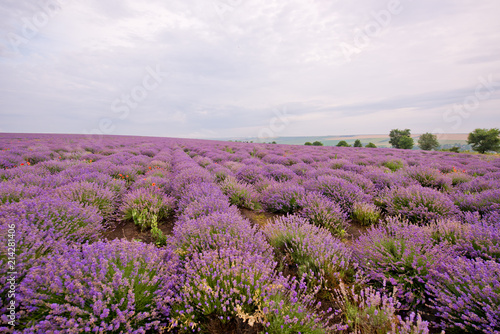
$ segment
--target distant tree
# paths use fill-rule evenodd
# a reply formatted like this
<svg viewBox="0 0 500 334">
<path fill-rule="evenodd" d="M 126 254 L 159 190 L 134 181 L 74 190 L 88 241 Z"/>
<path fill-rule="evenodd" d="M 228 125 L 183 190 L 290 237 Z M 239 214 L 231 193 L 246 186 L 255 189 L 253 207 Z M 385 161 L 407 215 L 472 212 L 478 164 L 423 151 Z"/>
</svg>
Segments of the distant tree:
<svg viewBox="0 0 500 334">
<path fill-rule="evenodd" d="M 439 143 L 437 139 L 437 136 L 430 133 L 425 133 L 420 136 L 418 140 L 418 145 L 422 150 L 426 150 L 429 151 L 435 149 L 439 147 Z"/>
<path fill-rule="evenodd" d="M 353 145 L 355 147 L 363 147 L 361 141 L 358 139 L 356 139 Z"/>
<path fill-rule="evenodd" d="M 271 144 L 277 144 L 277 142 L 276 141 L 272 141 Z"/>
<path fill-rule="evenodd" d="M 460 151 L 460 147 L 458 146 L 453 146 L 455 147 L 452 147 L 448 150 L 451 152 L 459 153 Z"/>
<path fill-rule="evenodd" d="M 498 128 L 486 129 L 482 129 L 478 128 L 471 132 L 468 136 L 467 143 L 471 145 L 473 150 L 480 153 L 484 153 L 488 151 L 500 152 L 500 131 Z"/>
<path fill-rule="evenodd" d="M 352 146 L 348 144 L 345 140 L 342 140 L 335 146 L 340 147 L 350 147 Z"/>
<path fill-rule="evenodd" d="M 305 142 L 304 146 L 305 145 L 308 146 L 312 146 L 312 143 L 310 142 Z"/>
<path fill-rule="evenodd" d="M 389 136 L 390 138 L 389 142 L 394 148 L 405 149 L 412 149 L 414 144 L 414 142 L 412 138 L 411 139 L 410 129 L 401 130 L 397 129 L 392 129 L 390 132 Z"/>
<path fill-rule="evenodd" d="M 370 142 L 364 147 L 369 148 L 377 148 L 377 146 L 371 142 Z"/>
<path fill-rule="evenodd" d="M 400 148 L 405 149 L 412 149 L 414 145 L 414 142 L 413 138 L 404 136 L 406 137 L 402 137 L 399 142 Z"/>
<path fill-rule="evenodd" d="M 323 146 L 323 143 L 319 141 L 315 141 L 311 144 L 314 146 Z"/>
</svg>

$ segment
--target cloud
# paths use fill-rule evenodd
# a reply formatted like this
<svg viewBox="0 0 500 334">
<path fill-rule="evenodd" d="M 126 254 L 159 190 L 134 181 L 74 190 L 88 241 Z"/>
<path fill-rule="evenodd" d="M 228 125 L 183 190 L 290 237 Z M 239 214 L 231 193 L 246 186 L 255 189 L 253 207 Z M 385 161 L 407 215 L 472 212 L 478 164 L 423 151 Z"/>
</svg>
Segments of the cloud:
<svg viewBox="0 0 500 334">
<path fill-rule="evenodd" d="M 462 119 L 459 129 L 445 120 L 448 110 L 474 92 L 479 78 L 491 75 L 498 81 L 500 25 L 496 16 L 500 8 L 496 2 L 450 1 L 359 1 L 355 3 L 302 0 L 285 1 L 211 0 L 168 1 L 152 0 L 140 3 L 131 1 L 57 0 L 34 1 L 3 1 L 0 5 L 0 98 L 0 128 L 14 132 L 53 132 L 82 133 L 101 130 L 102 119 L 109 120 L 115 134 L 218 138 L 229 136 L 254 136 L 271 126 L 277 110 L 286 106 L 289 114 L 286 126 L 275 126 L 277 136 L 362 133 L 384 133 L 392 127 L 415 127 L 414 132 L 440 127 L 449 132 L 458 131 L 467 132 L 478 126 L 487 127 L 500 121 L 497 111 L 500 105 L 498 90 L 476 108 L 471 117 Z M 162 81 L 134 106 L 123 120 L 113 107 L 113 103 L 142 86 L 149 69 L 158 67 L 165 73 Z M 351 45 L 356 51 L 348 60 L 341 45 Z M 390 12 L 395 2 L 399 10 Z M 22 38 L 13 42 L 12 35 Z M 48 19 L 42 22 L 44 12 Z"/>
</svg>

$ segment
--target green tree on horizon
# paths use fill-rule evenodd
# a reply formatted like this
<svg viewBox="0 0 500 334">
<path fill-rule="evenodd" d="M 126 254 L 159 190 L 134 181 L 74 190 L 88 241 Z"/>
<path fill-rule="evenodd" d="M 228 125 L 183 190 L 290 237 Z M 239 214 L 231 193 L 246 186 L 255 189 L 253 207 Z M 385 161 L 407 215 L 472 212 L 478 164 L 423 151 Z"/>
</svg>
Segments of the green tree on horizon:
<svg viewBox="0 0 500 334">
<path fill-rule="evenodd" d="M 477 128 L 472 132 L 468 136 L 467 143 L 471 145 L 473 150 L 483 154 L 490 151 L 500 152 L 500 131 L 498 128 L 486 129 Z"/>
<path fill-rule="evenodd" d="M 429 151 L 435 149 L 440 146 L 438 140 L 437 141 L 437 136 L 428 132 L 426 133 L 421 135 L 418 140 L 418 145 L 422 150 L 426 150 Z"/>
<path fill-rule="evenodd" d="M 345 140 L 342 140 L 338 142 L 336 146 L 339 147 L 350 147 L 352 146 L 348 144 Z"/>
<path fill-rule="evenodd" d="M 392 148 L 405 149 L 412 149 L 414 145 L 414 141 L 411 137 L 410 129 L 401 130 L 399 129 L 392 129 L 390 132 L 389 136 L 390 138 L 389 143 L 394 147 Z"/>
</svg>

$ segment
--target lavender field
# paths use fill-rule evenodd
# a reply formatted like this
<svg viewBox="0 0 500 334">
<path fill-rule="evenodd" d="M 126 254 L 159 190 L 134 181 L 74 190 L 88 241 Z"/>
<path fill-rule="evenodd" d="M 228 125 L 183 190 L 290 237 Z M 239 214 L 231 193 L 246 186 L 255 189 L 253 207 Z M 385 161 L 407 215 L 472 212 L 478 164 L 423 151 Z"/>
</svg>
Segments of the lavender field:
<svg viewBox="0 0 500 334">
<path fill-rule="evenodd" d="M 500 156 L 373 148 L 295 146 L 165 138 L 112 136 L 0 134 L 0 235 L 2 247 L 0 273 L 1 331 L 8 333 L 441 333 L 500 333 Z"/>
</svg>

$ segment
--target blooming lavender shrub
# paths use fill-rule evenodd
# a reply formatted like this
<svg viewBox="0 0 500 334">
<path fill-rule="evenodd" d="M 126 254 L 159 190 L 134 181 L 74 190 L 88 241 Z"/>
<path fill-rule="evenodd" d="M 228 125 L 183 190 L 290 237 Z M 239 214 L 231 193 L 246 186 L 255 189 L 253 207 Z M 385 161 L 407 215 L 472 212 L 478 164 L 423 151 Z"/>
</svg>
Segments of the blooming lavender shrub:
<svg viewBox="0 0 500 334">
<path fill-rule="evenodd" d="M 280 164 L 269 164 L 264 167 L 264 175 L 268 178 L 274 180 L 278 182 L 283 182 L 290 181 L 297 177 L 297 176 L 293 171 L 286 167 Z"/>
<path fill-rule="evenodd" d="M 386 193 L 383 201 L 386 205 L 386 209 L 390 215 L 400 215 L 404 218 L 416 223 L 425 223 L 435 219 L 452 217 L 458 213 L 458 209 L 447 195 L 433 189 L 415 185 L 404 188 L 394 188 Z"/>
<path fill-rule="evenodd" d="M 209 328 L 215 324 L 223 328 L 239 322 L 247 323 L 250 327 L 259 328 L 269 332 L 292 333 L 328 333 L 332 327 L 325 322 L 326 312 L 321 312 L 318 305 L 314 304 L 314 295 L 306 291 L 305 283 L 286 279 L 275 275 L 273 269 L 275 265 L 269 258 L 232 248 L 222 248 L 201 253 L 194 253 L 192 258 L 184 265 L 186 278 L 182 285 L 180 293 L 181 302 L 174 305 L 172 327 L 180 329 L 184 332 L 195 330 L 207 332 Z"/>
<path fill-rule="evenodd" d="M 28 303 L 26 315 L 22 318 L 23 326 L 34 332 L 86 332 L 145 333 L 149 330 L 158 330 L 168 325 L 171 306 L 176 297 L 175 291 L 179 280 L 176 257 L 170 250 L 157 248 L 140 242 L 131 242 L 124 240 L 115 240 L 110 242 L 99 242 L 92 244 L 85 244 L 80 247 L 69 247 L 60 253 L 47 258 L 43 265 L 33 269 L 26 278 L 21 288 L 23 294 Z"/>
<path fill-rule="evenodd" d="M 265 292 L 261 294 L 263 296 L 261 305 L 259 306 L 257 315 L 261 317 L 266 333 L 280 333 L 293 334 L 297 333 L 312 334 L 333 333 L 345 331 L 347 326 L 337 323 L 334 318 L 338 317 L 338 310 L 326 309 L 317 300 L 317 295 L 320 290 L 317 286 L 313 291 L 308 287 L 306 274 L 299 279 L 292 277 L 284 280 L 282 276 L 277 277 L 273 283 L 267 286 Z M 250 320 L 249 316 L 243 315 L 242 318 L 246 318 Z"/>
<path fill-rule="evenodd" d="M 248 165 L 240 168 L 235 174 L 237 179 L 244 182 L 248 183 L 253 184 L 263 179 L 263 170 L 261 167 L 253 165 Z"/>
<path fill-rule="evenodd" d="M 307 218 L 309 222 L 317 226 L 325 228 L 335 235 L 340 236 L 344 235 L 347 224 L 348 215 L 345 213 L 339 205 L 320 193 L 312 191 L 314 192 L 307 192 L 305 196 L 300 199 L 299 204 L 302 209 L 297 214 L 302 217 Z"/>
<path fill-rule="evenodd" d="M 386 222 L 369 229 L 366 234 L 361 235 L 353 244 L 354 258 L 368 279 L 381 287 L 386 281 L 388 289 L 397 288 L 397 297 L 405 306 L 410 305 L 424 304 L 427 298 L 425 284 L 430 278 L 431 271 L 452 260 L 456 252 L 454 248 L 447 244 L 435 244 L 429 234 L 418 226 L 390 217 Z"/>
<path fill-rule="evenodd" d="M 305 189 L 293 182 L 286 182 L 282 183 L 278 182 L 272 182 L 269 186 L 262 191 L 261 201 L 264 207 L 268 211 L 278 213 L 292 213 L 296 211 L 300 208 L 299 202 L 305 195 Z"/>
<path fill-rule="evenodd" d="M 213 176 L 206 170 L 198 166 L 192 167 L 181 170 L 174 178 L 172 182 L 172 188 L 174 195 L 182 191 L 184 187 L 190 184 L 195 184 L 205 182 L 209 183 L 213 181 Z"/>
<path fill-rule="evenodd" d="M 6 181 L 0 182 L 0 206 L 7 203 L 18 202 L 23 199 L 26 199 L 35 197 L 42 193 L 42 188 L 35 186 L 19 184 L 14 180 L 10 181 Z"/>
<path fill-rule="evenodd" d="M 226 200 L 226 198 L 221 190 L 215 183 L 209 182 L 201 182 L 187 185 L 180 191 L 177 194 L 178 198 L 178 205 L 177 212 L 181 213 L 192 203 L 196 201 L 205 202 L 203 201 L 218 198 Z"/>
<path fill-rule="evenodd" d="M 374 224 L 378 222 L 381 216 L 381 210 L 375 205 L 371 203 L 357 202 L 353 204 L 353 209 L 351 215 L 352 218 L 360 223 L 365 226 Z"/>
<path fill-rule="evenodd" d="M 344 179 L 332 176 L 320 176 L 315 180 L 309 181 L 306 185 L 306 189 L 314 191 L 318 191 L 340 205 L 349 215 L 352 211 L 353 206 L 355 202 L 366 202 L 370 201 L 371 197 L 363 192 L 361 188 Z"/>
<path fill-rule="evenodd" d="M 440 324 L 442 328 L 462 331 L 468 333 L 486 333 L 491 334 L 500 332 L 500 263 L 496 261 L 486 261 L 480 258 L 472 259 L 467 259 L 459 257 L 452 263 L 447 264 L 443 270 L 433 270 L 434 278 L 428 282 L 427 288 L 432 295 L 430 305 L 441 319 Z"/>
<path fill-rule="evenodd" d="M 100 214 L 106 219 L 111 217 L 115 209 L 116 202 L 114 193 L 107 187 L 94 183 L 84 181 L 82 182 L 76 182 L 60 187 L 55 190 L 55 193 L 62 198 L 67 199 L 81 203 L 85 205 L 92 205 L 99 209 Z"/>
<path fill-rule="evenodd" d="M 37 266 L 44 257 L 68 243 L 78 243 L 97 240 L 103 231 L 102 218 L 94 207 L 83 207 L 78 203 L 55 198 L 40 198 L 27 200 L 0 207 L 0 240 L 2 244 L 7 246 L 13 237 L 15 251 L 10 254 L 6 251 L 0 252 L 0 300 L 1 304 L 0 311 L 2 315 L 8 314 L 5 311 L 8 289 L 6 281 L 10 276 L 7 272 L 15 272 L 15 283 L 20 285 L 31 268 Z M 22 306 L 25 300 L 17 294 L 16 300 Z M 14 257 L 14 263 L 9 261 L 10 257 Z"/>
<path fill-rule="evenodd" d="M 183 264 L 185 276 L 180 293 L 181 302 L 173 307 L 172 326 L 187 329 L 206 330 L 207 324 L 211 321 L 220 321 L 223 325 L 235 320 L 238 312 L 250 315 L 254 315 L 257 310 L 261 292 L 272 282 L 274 264 L 270 258 L 257 254 L 251 254 L 235 248 L 224 248 L 213 250 L 207 250 L 201 253 L 194 253 L 189 261 Z"/>
<path fill-rule="evenodd" d="M 260 254 L 266 257 L 272 257 L 272 250 L 261 231 L 256 227 L 252 227 L 249 221 L 243 218 L 236 209 L 231 209 L 223 212 L 215 212 L 205 216 L 201 216 L 195 219 L 191 219 L 181 220 L 176 223 L 173 230 L 172 244 L 177 248 L 176 252 L 181 255 L 182 259 L 188 258 L 193 254 L 220 248 L 232 248 L 242 250 L 250 254 Z"/>
<path fill-rule="evenodd" d="M 443 191 L 449 191 L 452 187 L 452 179 L 447 176 L 441 174 L 439 170 L 433 168 L 421 166 L 414 166 L 406 169 L 404 172 L 406 176 L 418 182 L 421 186 L 426 187 L 432 188 Z"/>
<path fill-rule="evenodd" d="M 500 180 L 496 179 L 491 179 L 487 177 L 477 177 L 466 183 L 463 183 L 457 186 L 458 190 L 465 194 L 475 193 L 479 193 L 486 190 L 496 189 L 500 188 Z"/>
<path fill-rule="evenodd" d="M 462 211 L 477 212 L 484 214 L 491 212 L 500 212 L 500 189 L 490 189 L 478 193 L 474 193 L 466 194 L 457 193 L 455 197 L 455 203 Z"/>
<path fill-rule="evenodd" d="M 412 312 L 409 317 L 404 320 L 396 314 L 400 306 L 394 292 L 389 294 L 379 291 L 372 286 L 368 286 L 363 288 L 357 293 L 354 286 L 349 289 L 345 284 L 341 282 L 338 289 L 334 290 L 335 297 L 342 310 L 342 314 L 347 325 L 350 331 L 357 333 L 384 334 L 388 333 L 395 334 L 429 334 L 428 321 L 423 321 L 420 314 Z"/>
<path fill-rule="evenodd" d="M 306 274 L 312 271 L 327 280 L 327 284 L 331 286 L 336 286 L 340 280 L 351 280 L 353 273 L 352 269 L 351 252 L 344 245 L 341 241 L 333 237 L 326 229 L 309 224 L 306 219 L 293 215 L 289 215 L 284 217 L 279 217 L 264 227 L 263 231 L 272 246 L 280 253 L 288 254 L 293 262 L 297 265 L 300 274 Z"/>
<path fill-rule="evenodd" d="M 261 205 L 259 202 L 259 194 L 252 185 L 239 181 L 233 177 L 228 177 L 223 181 L 219 185 L 224 194 L 228 196 L 230 203 L 234 205 L 252 210 L 261 210 Z"/>
<path fill-rule="evenodd" d="M 144 188 L 148 189 L 155 188 L 161 190 L 166 193 L 169 193 L 171 190 L 171 183 L 169 178 L 157 176 L 151 176 L 150 174 L 138 179 L 131 185 L 130 189 L 133 190 L 140 188 Z"/>
<path fill-rule="evenodd" d="M 182 221 L 189 219 L 195 219 L 199 217 L 210 215 L 211 213 L 218 212 L 224 212 L 230 210 L 230 206 L 231 207 L 226 198 L 222 197 L 216 197 L 212 198 L 205 198 L 196 200 L 188 204 L 179 216 L 179 220 Z"/>
<path fill-rule="evenodd" d="M 457 251 L 467 258 L 472 259 L 480 257 L 486 260 L 493 260 L 500 261 L 500 233 L 497 224 L 482 221 L 473 215 L 469 214 L 465 216 L 465 224 L 457 220 L 448 219 L 435 221 L 425 228 L 430 234 L 435 243 L 441 243 L 446 242 L 456 246 Z"/>
<path fill-rule="evenodd" d="M 166 195 L 158 189 L 154 188 L 147 189 L 143 188 L 139 188 L 126 194 L 123 200 L 123 203 L 120 210 L 123 215 L 124 219 L 131 219 L 139 226 L 143 229 L 149 228 L 156 223 L 168 217 L 172 214 L 175 207 L 175 198 Z"/>
</svg>

